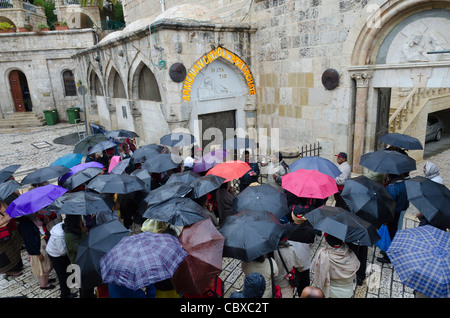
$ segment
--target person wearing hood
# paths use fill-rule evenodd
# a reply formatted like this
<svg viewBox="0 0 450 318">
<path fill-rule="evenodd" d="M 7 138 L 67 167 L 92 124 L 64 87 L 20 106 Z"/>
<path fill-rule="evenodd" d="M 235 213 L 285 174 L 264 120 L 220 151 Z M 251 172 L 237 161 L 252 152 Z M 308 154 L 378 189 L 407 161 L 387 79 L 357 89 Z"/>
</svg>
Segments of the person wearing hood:
<svg viewBox="0 0 450 318">
<path fill-rule="evenodd" d="M 443 181 L 441 176 L 440 175 L 439 169 L 437 165 L 429 161 L 426 161 L 423 170 L 425 177 L 437 183 L 443 184 Z M 423 226 L 431 223 L 427 220 L 420 211 L 416 215 L 419 221 L 419 226 Z M 441 228 L 439 226 L 433 225 L 445 231 L 446 229 L 445 227 Z"/>
<path fill-rule="evenodd" d="M 235 291 L 231 293 L 230 298 L 262 298 L 266 288 L 266 283 L 264 277 L 260 273 L 254 272 L 247 275 L 244 281 L 243 289 L 240 291 Z"/>
<path fill-rule="evenodd" d="M 442 184 L 443 182 L 442 178 L 440 175 L 439 169 L 437 165 L 429 161 L 426 161 L 423 170 L 425 177 L 435 182 Z"/>
</svg>

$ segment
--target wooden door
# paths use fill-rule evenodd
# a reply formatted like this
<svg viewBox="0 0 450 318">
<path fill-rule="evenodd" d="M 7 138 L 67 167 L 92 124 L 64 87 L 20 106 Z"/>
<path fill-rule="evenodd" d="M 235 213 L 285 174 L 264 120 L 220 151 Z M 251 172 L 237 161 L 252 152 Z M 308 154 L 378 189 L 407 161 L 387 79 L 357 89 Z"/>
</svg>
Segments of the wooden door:
<svg viewBox="0 0 450 318">
<path fill-rule="evenodd" d="M 17 112 L 26 112 L 25 105 L 23 100 L 23 96 L 20 83 L 19 75 L 18 71 L 12 71 L 9 76 L 9 78 L 11 89 L 15 110 Z"/>
</svg>

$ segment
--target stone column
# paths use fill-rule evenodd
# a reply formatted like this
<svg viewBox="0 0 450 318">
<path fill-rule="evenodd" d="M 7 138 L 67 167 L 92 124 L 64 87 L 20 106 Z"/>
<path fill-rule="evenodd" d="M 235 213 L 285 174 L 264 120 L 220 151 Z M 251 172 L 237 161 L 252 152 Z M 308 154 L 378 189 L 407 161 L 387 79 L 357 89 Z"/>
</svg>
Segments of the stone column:
<svg viewBox="0 0 450 318">
<path fill-rule="evenodd" d="M 355 117 L 354 133 L 353 150 L 353 173 L 362 173 L 362 168 L 359 164 L 359 162 L 364 150 L 365 132 L 366 124 L 366 120 L 367 100 L 370 80 L 373 76 L 373 72 L 359 72 L 355 73 L 351 73 L 351 77 L 356 80 L 356 94 Z"/>
<path fill-rule="evenodd" d="M 107 107 L 110 117 L 110 126 L 111 124 L 110 130 L 114 130 L 118 129 L 117 117 L 116 110 L 115 102 L 113 101 L 111 97 L 107 97 L 105 98 Z"/>
</svg>

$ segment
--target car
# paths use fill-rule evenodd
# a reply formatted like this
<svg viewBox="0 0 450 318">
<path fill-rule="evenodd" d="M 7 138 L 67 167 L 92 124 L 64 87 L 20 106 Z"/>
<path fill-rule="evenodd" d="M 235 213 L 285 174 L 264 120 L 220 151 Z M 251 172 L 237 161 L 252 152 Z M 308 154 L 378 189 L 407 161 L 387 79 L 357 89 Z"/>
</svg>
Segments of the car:
<svg viewBox="0 0 450 318">
<path fill-rule="evenodd" d="M 426 131 L 426 135 L 425 142 L 432 141 L 432 140 L 437 141 L 441 140 L 442 133 L 444 129 L 444 124 L 437 116 L 430 114 L 428 116 Z"/>
</svg>

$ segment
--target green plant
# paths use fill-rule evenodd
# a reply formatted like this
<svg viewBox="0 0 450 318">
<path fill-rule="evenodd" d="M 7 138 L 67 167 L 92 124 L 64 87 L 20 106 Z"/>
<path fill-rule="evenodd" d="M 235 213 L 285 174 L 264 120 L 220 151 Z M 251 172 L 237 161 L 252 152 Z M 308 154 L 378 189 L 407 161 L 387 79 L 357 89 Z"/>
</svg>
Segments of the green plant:
<svg viewBox="0 0 450 318">
<path fill-rule="evenodd" d="M 47 25 L 53 25 L 53 23 L 57 21 L 57 18 L 54 12 L 55 12 L 55 5 L 54 0 L 34 0 L 34 5 L 36 5 L 40 4 L 42 7 L 44 9 L 47 20 Z"/>
<path fill-rule="evenodd" d="M 29 31 L 31 31 L 33 28 L 33 26 L 29 24 L 25 24 L 24 27 L 26 29 Z"/>
<path fill-rule="evenodd" d="M 50 27 L 46 24 L 41 22 L 37 24 L 37 28 L 40 30 L 44 29 L 48 29 Z"/>
<path fill-rule="evenodd" d="M 6 30 L 14 28 L 14 26 L 7 22 L 0 22 L 0 30 Z"/>
<path fill-rule="evenodd" d="M 67 22 L 66 21 L 62 21 L 58 23 L 62 26 L 67 26 Z"/>
</svg>

